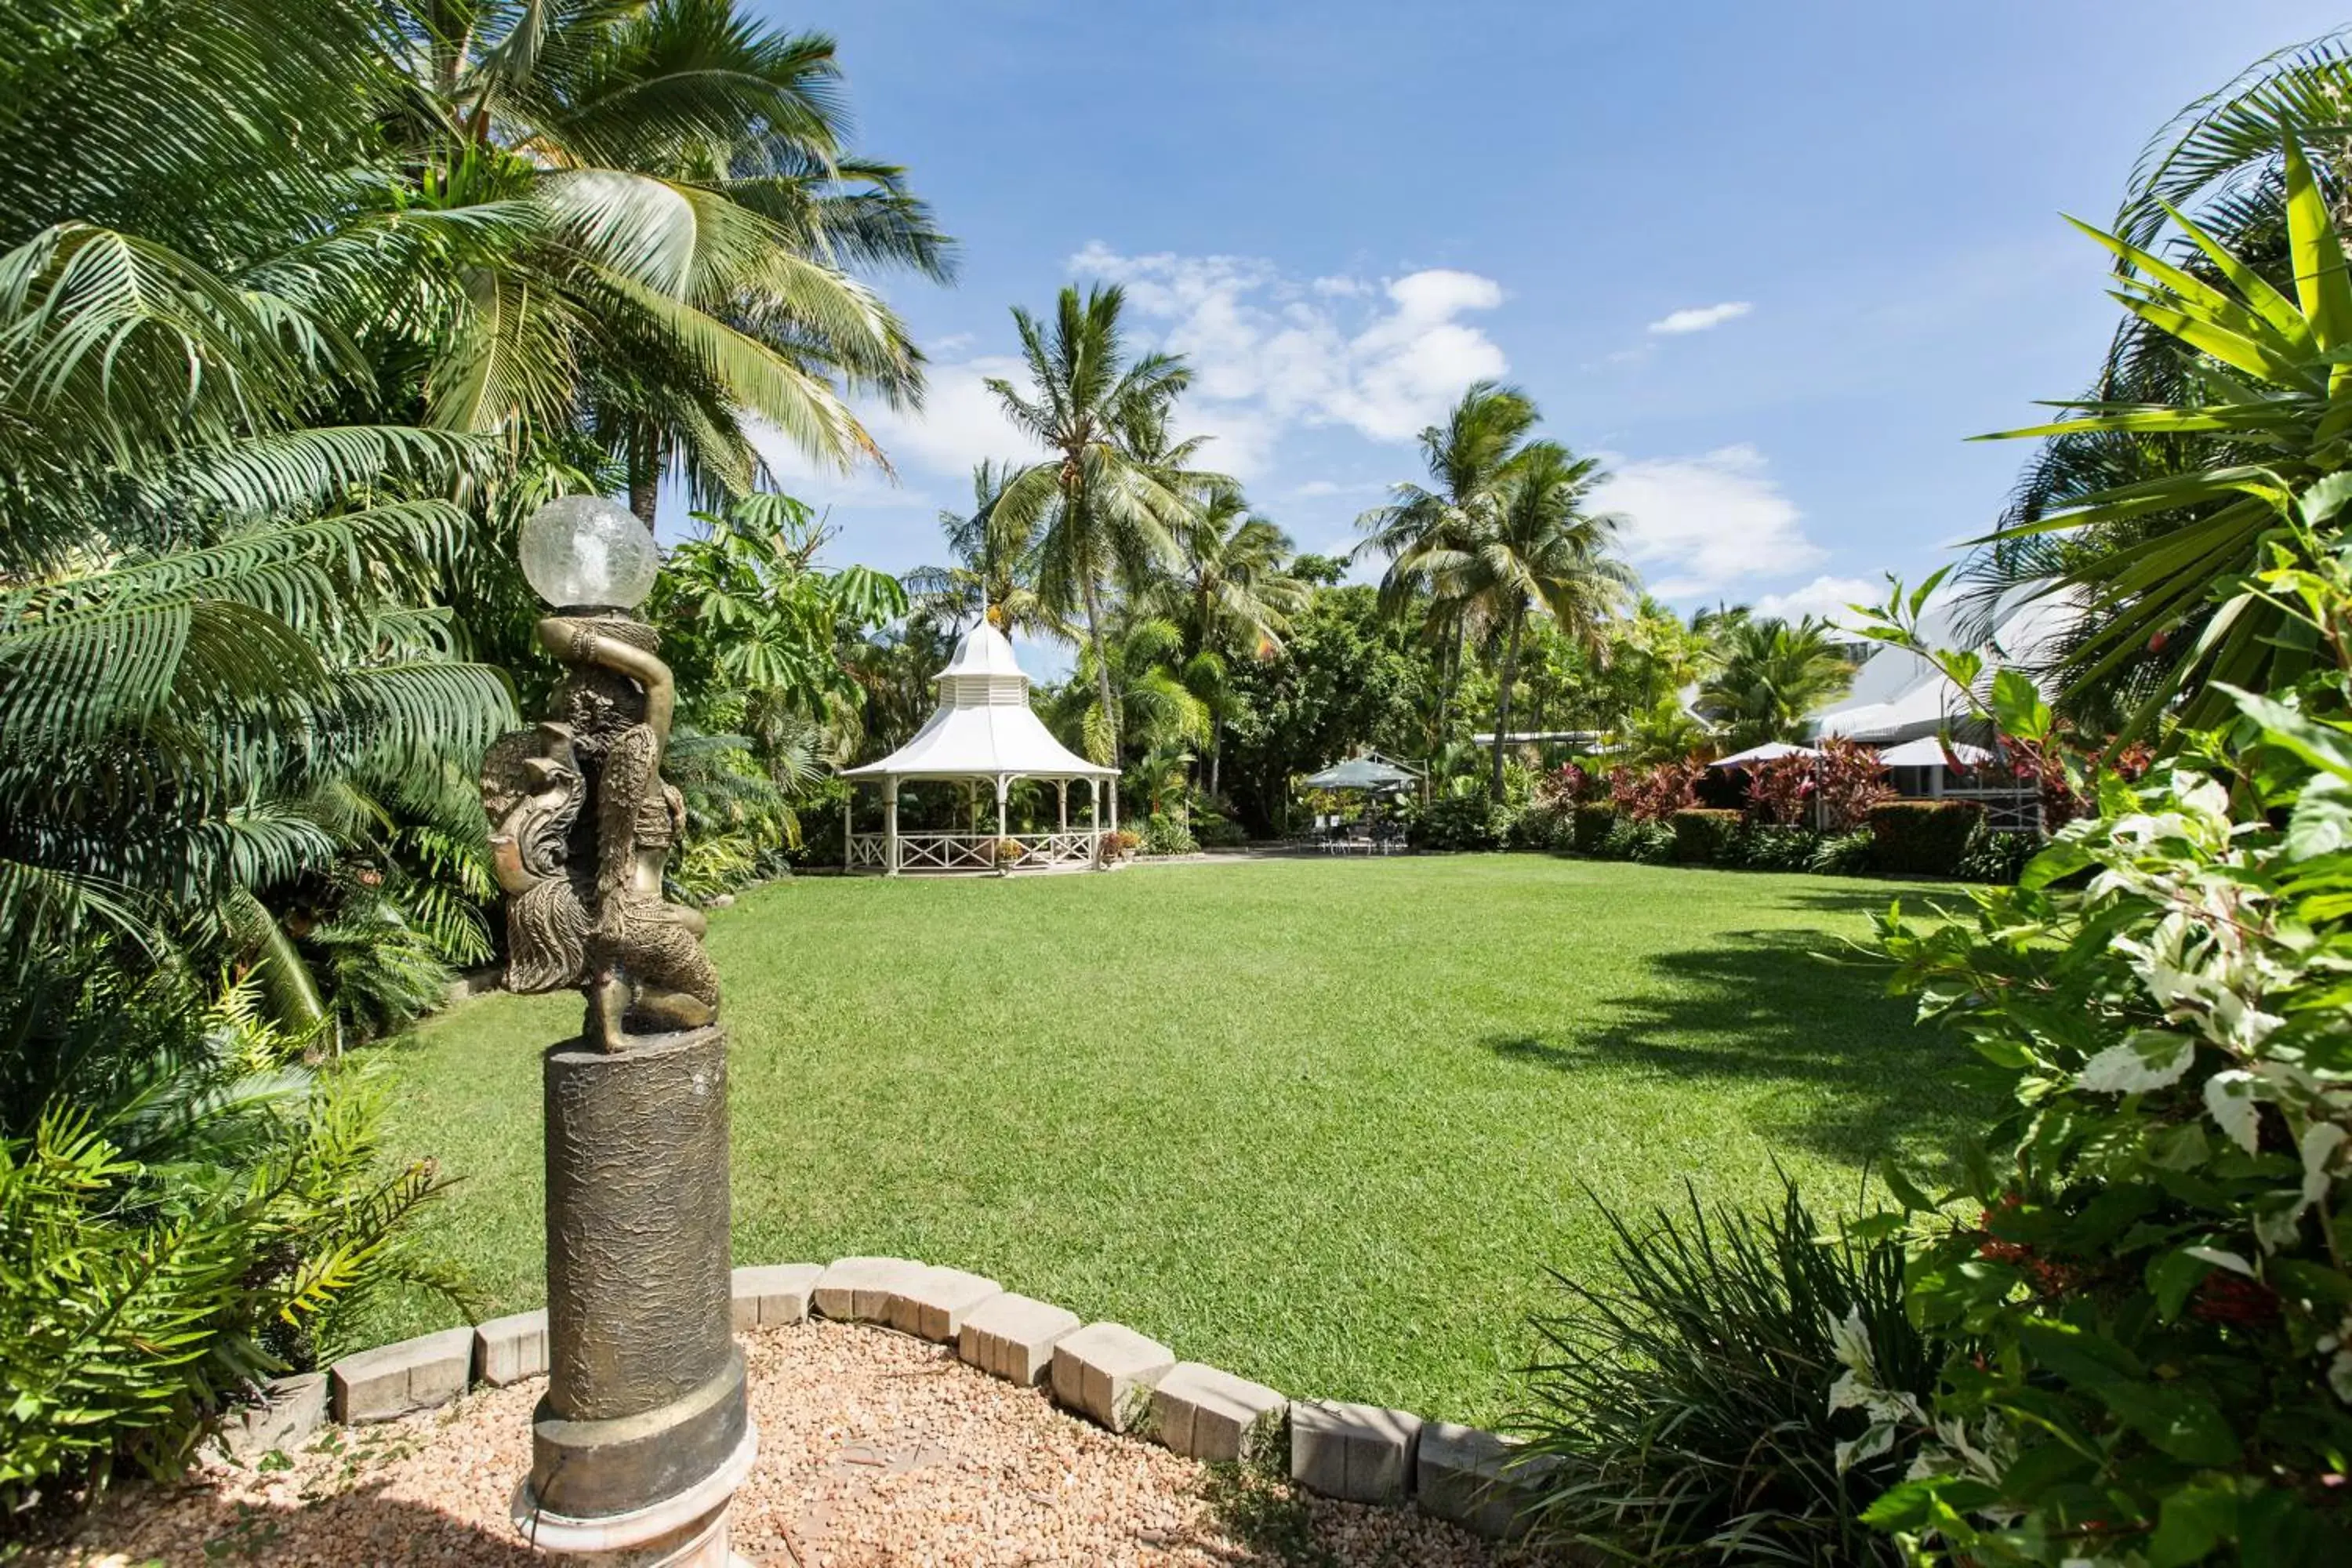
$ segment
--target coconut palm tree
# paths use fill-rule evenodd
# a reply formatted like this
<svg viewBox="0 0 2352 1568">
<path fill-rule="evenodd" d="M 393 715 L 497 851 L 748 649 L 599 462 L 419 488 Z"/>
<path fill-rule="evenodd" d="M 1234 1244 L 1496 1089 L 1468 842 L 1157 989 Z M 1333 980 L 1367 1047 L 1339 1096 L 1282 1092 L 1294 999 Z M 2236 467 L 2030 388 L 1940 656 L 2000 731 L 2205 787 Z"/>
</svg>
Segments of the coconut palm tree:
<svg viewBox="0 0 2352 1568">
<path fill-rule="evenodd" d="M 1392 616 L 1402 616 L 1418 604 L 1426 615 L 1423 630 L 1432 644 L 1447 649 L 1436 719 L 1441 734 L 1459 680 L 1465 632 L 1461 602 L 1431 596 L 1433 564 L 1473 550 L 1478 539 L 1492 532 L 1501 511 L 1508 467 L 1539 417 L 1533 404 L 1517 389 L 1482 380 L 1466 389 L 1444 425 L 1425 427 L 1418 437 L 1430 481 L 1427 486 L 1409 481 L 1393 486 L 1390 503 L 1360 515 L 1357 526 L 1368 535 L 1354 553 L 1377 552 L 1390 562 L 1380 585 L 1381 606 Z"/>
<path fill-rule="evenodd" d="M 1769 742 L 1802 741 L 1809 716 L 1845 692 L 1856 669 L 1825 622 L 1810 616 L 1793 624 L 1780 618 L 1745 616 L 1718 623 L 1714 668 L 1703 683 L 1696 710 L 1720 729 L 1727 744 L 1736 750 Z"/>
<path fill-rule="evenodd" d="M 1309 586 L 1284 570 L 1294 549 L 1290 538 L 1274 522 L 1254 513 L 1238 487 L 1213 486 L 1200 497 L 1193 516 L 1178 535 L 1179 560 L 1149 587 L 1147 595 L 1157 609 L 1180 622 L 1193 649 L 1246 649 L 1263 655 L 1277 651 L 1290 617 L 1305 608 Z"/>
<path fill-rule="evenodd" d="M 1009 636 L 1025 633 L 1066 643 L 1075 638 L 1068 619 L 1048 608 L 1036 588 L 1038 545 L 1034 532 L 1025 537 L 1008 537 L 995 522 L 995 508 L 1009 469 L 986 460 L 973 468 L 973 504 L 969 513 L 940 510 L 937 521 L 950 557 L 950 565 L 917 567 L 903 579 L 919 614 L 960 632 L 967 621 L 976 624 L 983 615 Z"/>
<path fill-rule="evenodd" d="M 1465 548 L 1432 547 L 1417 552 L 1434 595 L 1472 633 L 1502 641 L 1488 789 L 1496 802 L 1504 799 L 1504 768 L 1523 630 L 1531 611 L 1548 615 L 1563 637 L 1595 660 L 1606 658 L 1609 629 L 1621 616 L 1637 584 L 1630 569 L 1609 554 L 1618 527 L 1615 518 L 1589 510 L 1589 495 L 1605 477 L 1596 458 L 1576 457 L 1557 442 L 1536 440 L 1513 454 L 1500 479 L 1497 509 L 1484 510 Z"/>
<path fill-rule="evenodd" d="M 535 432 L 568 426 L 584 408 L 589 427 L 623 464 L 633 507 L 649 526 L 662 474 L 677 467 L 702 506 L 750 490 L 764 469 L 754 436 L 772 426 L 817 460 L 840 465 L 882 456 L 841 395 L 864 389 L 899 402 L 919 395 L 921 361 L 896 316 L 846 269 L 887 265 L 947 277 L 951 249 L 893 166 L 845 156 L 834 42 L 820 34 L 788 34 L 747 17 L 733 0 L 664 0 L 653 5 L 553 4 L 547 0 L 404 0 L 390 9 L 393 57 L 408 76 L 400 125 L 424 179 L 413 205 L 465 215 L 484 230 L 455 291 L 422 314 L 430 353 L 426 409 L 436 425 Z"/>
<path fill-rule="evenodd" d="M 1150 353 L 1129 363 L 1120 327 L 1123 290 L 1111 286 L 1062 290 L 1050 324 L 1016 307 L 1013 312 L 1030 383 L 1025 393 L 1001 377 L 987 384 L 1012 423 L 1049 455 L 1008 475 L 992 509 L 995 522 L 1008 539 L 1037 538 L 1040 595 L 1059 615 L 1084 615 L 1088 655 L 1108 748 L 1102 760 L 1118 765 L 1121 727 L 1105 632 L 1107 599 L 1115 581 L 1145 582 L 1177 558 L 1176 536 L 1192 518 L 1184 493 L 1211 478 L 1183 471 L 1197 443 L 1167 446 L 1167 413 L 1192 376 L 1180 357 Z"/>
</svg>

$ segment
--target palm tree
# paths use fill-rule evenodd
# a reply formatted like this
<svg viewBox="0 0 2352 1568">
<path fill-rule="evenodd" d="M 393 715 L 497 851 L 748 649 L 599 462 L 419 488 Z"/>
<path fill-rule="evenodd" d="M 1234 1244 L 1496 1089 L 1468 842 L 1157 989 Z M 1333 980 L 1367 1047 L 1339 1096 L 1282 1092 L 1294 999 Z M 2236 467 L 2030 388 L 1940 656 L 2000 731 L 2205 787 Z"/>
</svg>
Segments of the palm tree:
<svg viewBox="0 0 2352 1568">
<path fill-rule="evenodd" d="M 969 513 L 940 510 L 937 521 L 949 550 L 950 565 L 918 567 L 904 577 L 919 614 L 960 631 L 967 620 L 976 623 L 983 616 L 1011 637 L 1024 632 L 1064 643 L 1075 638 L 1067 619 L 1049 609 L 1036 589 L 1038 548 L 1035 537 L 1008 538 L 995 521 L 995 510 L 1008 470 L 986 460 L 973 468 L 973 506 Z"/>
<path fill-rule="evenodd" d="M 1430 552 L 1428 564 L 1439 598 L 1456 604 L 1467 626 L 1503 638 L 1489 789 L 1496 803 L 1504 799 L 1504 767 L 1523 629 L 1530 611 L 1541 610 L 1567 641 L 1597 663 L 1608 656 L 1608 630 L 1618 620 L 1637 583 L 1630 569 L 1609 554 L 1618 525 L 1614 517 L 1585 510 L 1591 493 L 1605 477 L 1596 458 L 1575 457 L 1557 442 L 1537 441 L 1520 449 L 1507 468 L 1501 511 L 1458 559 Z"/>
<path fill-rule="evenodd" d="M 431 421 L 449 427 L 541 432 L 568 427 L 584 407 L 590 429 L 622 463 L 633 507 L 650 526 L 661 475 L 679 466 L 699 505 L 749 491 L 764 469 L 752 437 L 761 424 L 778 428 L 812 458 L 838 465 L 882 456 L 840 394 L 865 389 L 900 402 L 920 394 L 920 358 L 896 316 L 845 268 L 884 264 L 941 279 L 950 272 L 950 248 L 893 166 L 845 157 L 833 41 L 819 34 L 786 34 L 741 16 L 734 0 L 675 0 L 628 5 L 406 0 L 394 7 L 392 25 L 410 88 L 400 116 L 424 181 L 414 205 L 467 216 L 481 237 L 459 252 L 471 265 L 420 314 L 432 353 L 425 391 Z"/>
<path fill-rule="evenodd" d="M 1016 306 L 1013 311 L 1031 384 L 1025 395 L 1003 378 L 987 382 L 1009 419 L 1049 455 L 1008 475 L 993 506 L 993 519 L 1007 539 L 1038 538 L 1039 592 L 1045 605 L 1064 616 L 1082 611 L 1108 748 L 1103 759 L 1118 766 L 1121 727 L 1104 631 L 1106 598 L 1114 580 L 1144 581 L 1176 557 L 1175 537 L 1192 520 L 1182 491 L 1206 480 L 1181 470 L 1194 444 L 1166 448 L 1166 418 L 1170 406 L 1190 382 L 1190 371 L 1178 357 L 1150 353 L 1128 363 L 1119 321 L 1124 292 L 1111 286 L 1092 288 L 1082 300 L 1075 287 L 1062 289 L 1050 328 Z"/>
<path fill-rule="evenodd" d="M 1802 741 L 1808 717 L 1847 690 L 1856 668 L 1824 621 L 1810 616 L 1792 624 L 1778 617 L 1743 616 L 1720 623 L 1715 668 L 1706 679 L 1696 705 L 1698 713 L 1722 729 L 1726 742 L 1736 750 L 1769 742 Z"/>
<path fill-rule="evenodd" d="M 1290 538 L 1274 522 L 1254 513 L 1237 487 L 1212 486 L 1199 500 L 1195 513 L 1178 536 L 1180 561 L 1153 585 L 1152 602 L 1181 623 L 1193 648 L 1249 649 L 1261 655 L 1277 651 L 1290 617 L 1304 609 L 1310 589 L 1284 569 L 1294 549 Z"/>
<path fill-rule="evenodd" d="M 1180 563 L 1146 589 L 1146 603 L 1182 626 L 1192 655 L 1188 683 L 1210 708 L 1208 790 L 1213 796 L 1221 788 L 1222 732 L 1225 721 L 1238 712 L 1238 700 L 1227 677 L 1227 658 L 1245 652 L 1263 659 L 1278 651 L 1292 617 L 1305 610 L 1311 587 L 1286 571 L 1293 542 L 1275 523 L 1252 512 L 1239 488 L 1217 484 L 1201 495 L 1193 518 L 1179 535 Z"/>
<path fill-rule="evenodd" d="M 1995 531 L 1980 542 L 1965 572 L 1974 614 L 1963 634 L 1990 633 L 1997 612 L 2025 596 L 2057 596 L 2081 612 L 2045 662 L 2060 686 L 2059 701 L 2092 728 L 2144 733 L 2178 702 L 2180 720 L 2200 726 L 2227 712 L 2211 681 L 2254 687 L 2287 682 L 2304 663 L 2292 630 L 2257 599 L 2215 594 L 2288 534 L 2278 500 L 2232 488 L 2261 469 L 2292 493 L 2334 468 L 2332 431 L 2341 426 L 2345 377 L 2329 358 L 2352 342 L 2340 300 L 2341 231 L 2352 216 L 2352 191 L 2342 175 L 2352 149 L 2341 105 L 2352 92 L 2352 45 L 2333 37 L 2272 56 L 2181 112 L 2147 145 L 2110 230 L 2084 229 L 2114 258 L 2114 279 L 2127 311 L 2091 387 L 2062 422 L 2006 434 L 2042 438 Z"/>
<path fill-rule="evenodd" d="M 1360 515 L 1357 524 L 1368 536 L 1355 552 L 1376 552 L 1390 562 L 1379 589 L 1383 611 L 1400 617 L 1432 591 L 1433 564 L 1475 549 L 1476 541 L 1493 531 L 1504 504 L 1504 489 L 1510 463 L 1538 418 L 1534 405 L 1516 389 L 1483 380 L 1467 388 L 1443 426 L 1427 426 L 1418 437 L 1431 484 L 1401 483 L 1392 488 L 1391 502 Z M 1436 722 L 1442 734 L 1460 674 L 1465 628 L 1459 602 L 1431 598 L 1423 631 L 1433 644 L 1448 648 Z"/>
<path fill-rule="evenodd" d="M 1185 656 L 1183 632 L 1172 621 L 1146 615 L 1121 614 L 1100 645 L 1108 658 L 1097 666 L 1095 643 L 1081 646 L 1076 672 L 1048 701 L 1046 718 L 1092 759 L 1108 762 L 1129 747 L 1136 753 L 1155 752 L 1164 761 L 1181 752 L 1189 763 L 1192 747 L 1207 739 L 1220 668 L 1213 668 L 1214 655 Z"/>
</svg>

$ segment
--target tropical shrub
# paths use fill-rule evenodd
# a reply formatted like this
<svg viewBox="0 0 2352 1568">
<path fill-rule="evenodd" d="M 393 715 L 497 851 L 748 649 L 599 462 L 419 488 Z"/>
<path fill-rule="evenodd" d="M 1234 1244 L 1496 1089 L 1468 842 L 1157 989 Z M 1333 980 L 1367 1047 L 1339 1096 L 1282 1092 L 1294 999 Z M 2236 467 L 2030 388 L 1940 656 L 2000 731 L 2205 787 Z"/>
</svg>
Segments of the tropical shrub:
<svg viewBox="0 0 2352 1568">
<path fill-rule="evenodd" d="M 2004 885 L 2014 883 L 2042 844 L 2040 835 L 2017 831 L 1992 830 L 1979 822 L 1956 873 L 1961 880 Z"/>
<path fill-rule="evenodd" d="M 1242 825 L 1230 817 L 1212 810 L 1195 809 L 1190 825 L 1192 836 L 1201 848 L 1227 849 L 1244 847 L 1249 840 L 1247 831 Z"/>
<path fill-rule="evenodd" d="M 2096 781 L 2100 816 L 2068 824 L 2013 887 L 1972 891 L 1973 918 L 1922 929 L 1890 914 L 1882 939 L 1922 1006 L 2016 1079 L 2017 1106 L 1948 1193 L 1895 1184 L 1913 1212 L 1912 1312 L 1983 1347 L 1947 1364 L 1919 1477 L 1890 1491 L 1871 1516 L 1908 1541 L 1979 1563 L 2334 1563 L 2352 1553 L 2352 1226 L 2338 1192 L 2352 1152 L 2352 1010 L 2346 1007 L 2346 911 L 2352 907 L 2352 728 L 2344 671 L 2273 697 L 2234 694 L 2240 721 L 2217 734 L 2179 736 L 2180 752 L 2134 783 L 2111 773 Z M 2283 565 L 2243 588 L 2336 650 L 2352 629 L 2352 572 L 2339 557 L 2317 572 Z"/>
<path fill-rule="evenodd" d="M 1603 858 L 1633 861 L 1647 864 L 1666 864 L 1677 858 L 1677 847 L 1674 829 L 1668 824 L 1622 817 L 1616 818 L 1597 853 Z"/>
<path fill-rule="evenodd" d="M 1622 816 L 1645 823 L 1666 821 L 1674 812 L 1697 805 L 1696 787 L 1706 767 L 1698 761 L 1687 758 L 1654 764 L 1639 770 L 1621 765 L 1612 770 L 1608 785 L 1611 801 Z"/>
<path fill-rule="evenodd" d="M 1570 847 L 1579 853 L 1595 854 L 1600 852 L 1619 820 L 1615 806 L 1605 803 L 1591 803 L 1577 805 L 1570 819 Z"/>
<path fill-rule="evenodd" d="M 1489 851 L 1502 847 L 1517 818 L 1517 807 L 1494 805 L 1482 794 L 1440 797 L 1407 818 L 1407 840 L 1413 847 L 1441 852 Z"/>
<path fill-rule="evenodd" d="M 1180 818 L 1166 815 L 1152 815 L 1147 821 L 1140 837 L 1141 853 L 1153 856 L 1190 855 L 1198 852 L 1199 846 L 1188 826 Z"/>
<path fill-rule="evenodd" d="M 1883 1231 L 1869 1239 L 1822 1240 L 1825 1227 L 1790 1183 L 1775 1206 L 1706 1211 L 1692 1190 L 1684 1212 L 1659 1210 L 1638 1224 L 1603 1209 L 1614 1238 L 1609 1286 L 1555 1277 L 1566 1306 L 1536 1322 L 1543 1344 L 1529 1377 L 1533 1407 L 1519 1422 L 1533 1451 L 1555 1461 L 1527 1516 L 1538 1539 L 1612 1560 L 1655 1563 L 1896 1563 L 1896 1551 L 1861 1520 L 1870 1501 L 1902 1478 L 1920 1438 L 1880 1415 L 1891 1399 L 1928 1397 L 1947 1347 L 1915 1328 L 1902 1309 L 1903 1247 Z"/>
<path fill-rule="evenodd" d="M 1806 868 L 1816 874 L 1832 875 L 1864 875 L 1873 868 L 1875 839 L 1866 829 L 1846 833 L 1824 836 L 1818 838 Z"/>
<path fill-rule="evenodd" d="M 1745 824 L 1729 837 L 1717 863 L 1755 870 L 1799 872 L 1810 869 L 1823 840 L 1822 836 L 1805 827 L 1750 823 Z"/>
<path fill-rule="evenodd" d="M 1570 833 L 1568 811 L 1536 804 L 1531 804 L 1514 814 L 1504 837 L 1504 847 L 1517 851 L 1547 851 L 1560 846 Z"/>
<path fill-rule="evenodd" d="M 1843 737 L 1830 737 L 1818 742 L 1819 756 L 1811 760 L 1816 775 L 1816 793 L 1824 828 L 1832 832 L 1848 832 L 1867 826 L 1873 808 L 1895 798 L 1895 791 L 1885 782 L 1887 770 L 1869 746 Z"/>
<path fill-rule="evenodd" d="M 1689 808 L 1675 812 L 1670 822 L 1679 860 L 1696 864 L 1712 863 L 1723 859 L 1742 820 L 1742 814 L 1735 810 Z"/>
<path fill-rule="evenodd" d="M 1764 824 L 1789 826 L 1803 824 L 1809 819 L 1817 786 L 1814 758 L 1791 753 L 1745 767 L 1748 777 L 1747 808 L 1752 819 Z"/>
<path fill-rule="evenodd" d="M 1874 843 L 1874 866 L 1883 873 L 1955 876 L 1982 821 L 1982 807 L 1975 801 L 1900 800 L 1883 803 L 1872 808 L 1867 820 Z"/>
<path fill-rule="evenodd" d="M 8 1028 L 38 1047 L 11 1065 L 0 1131 L 0 1363 L 11 1394 L 0 1407 L 0 1510 L 25 1509 L 42 1492 L 102 1481 L 121 1459 L 160 1472 L 182 1463 L 215 1415 L 268 1375 L 316 1365 L 346 1347 L 342 1333 L 369 1293 L 398 1281 L 453 1290 L 454 1277 L 416 1253 L 404 1226 L 443 1184 L 430 1161 L 387 1165 L 379 1154 L 380 1082 L 349 1063 L 317 1071 L 302 1066 L 299 1047 L 262 1019 L 256 984 L 235 986 L 209 1007 L 192 1003 L 181 977 L 163 973 L 127 989 L 99 953 L 82 953 L 81 970 L 16 1000 Z"/>
</svg>

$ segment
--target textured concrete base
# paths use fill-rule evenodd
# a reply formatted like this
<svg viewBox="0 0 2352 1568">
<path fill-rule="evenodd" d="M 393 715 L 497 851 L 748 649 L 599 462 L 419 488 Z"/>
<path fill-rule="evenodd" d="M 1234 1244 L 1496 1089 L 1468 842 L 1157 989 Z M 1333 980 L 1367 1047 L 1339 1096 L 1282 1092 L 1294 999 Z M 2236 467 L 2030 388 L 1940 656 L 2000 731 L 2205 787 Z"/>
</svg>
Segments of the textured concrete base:
<svg viewBox="0 0 2352 1568">
<path fill-rule="evenodd" d="M 616 1053 L 559 1046 L 545 1058 L 550 1382 L 535 1416 L 530 1491 L 538 1508 L 577 1521 L 632 1516 L 692 1492 L 724 1468 L 749 1431 L 744 1363 L 733 1338 L 725 1035 L 713 1027 L 643 1039 Z"/>
<path fill-rule="evenodd" d="M 691 1488 L 650 1507 L 624 1515 L 594 1519 L 573 1519 L 542 1510 L 528 1483 L 518 1488 L 511 1510 L 514 1522 L 528 1542 L 542 1551 L 570 1557 L 585 1568 L 729 1568 L 744 1561 L 730 1551 L 727 1513 L 734 1493 L 757 1460 L 756 1432 L 747 1427 L 740 1442 L 719 1469 Z"/>
<path fill-rule="evenodd" d="M 634 1513 L 694 1489 L 728 1462 L 728 1458 L 749 1435 L 746 1370 L 740 1352 L 730 1348 L 730 1361 L 719 1377 L 678 1400 L 634 1415 L 591 1421 L 563 1419 L 544 1398 L 535 1415 L 530 1489 L 540 1506 L 571 1519 L 592 1520 Z"/>
</svg>

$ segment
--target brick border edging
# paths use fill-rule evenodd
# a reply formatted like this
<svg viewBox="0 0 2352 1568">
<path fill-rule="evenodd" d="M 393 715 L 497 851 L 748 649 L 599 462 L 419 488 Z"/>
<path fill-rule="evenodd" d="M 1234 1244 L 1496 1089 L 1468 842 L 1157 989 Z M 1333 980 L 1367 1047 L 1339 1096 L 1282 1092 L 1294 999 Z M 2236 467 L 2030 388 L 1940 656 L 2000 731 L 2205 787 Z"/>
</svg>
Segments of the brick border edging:
<svg viewBox="0 0 2352 1568">
<path fill-rule="evenodd" d="M 1328 1400 L 1288 1398 L 1266 1386 L 1192 1361 L 1117 1322 L 1087 1321 L 1064 1309 L 1003 1290 L 993 1279 L 897 1258 L 850 1257 L 831 1262 L 751 1266 L 731 1271 L 735 1330 L 796 1325 L 812 1317 L 883 1326 L 953 1349 L 963 1363 L 1020 1386 L 1043 1389 L 1059 1406 L 1115 1432 L 1158 1443 L 1179 1455 L 1211 1462 L 1277 1462 L 1302 1489 L 1334 1499 L 1373 1504 L 1412 1504 L 1496 1540 L 1519 1534 L 1538 1481 L 1556 1463 L 1543 1456 L 1520 1458 L 1516 1439 L 1402 1411 Z M 499 1387 L 547 1372 L 547 1316 L 542 1309 L 421 1336 L 343 1357 L 323 1372 L 271 1381 L 266 1403 L 233 1415 L 222 1432 L 233 1454 L 246 1458 L 299 1443 L 330 1420 L 349 1426 L 389 1420 L 448 1403 L 477 1384 Z"/>
</svg>

